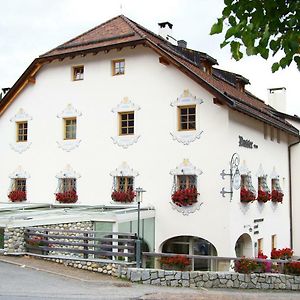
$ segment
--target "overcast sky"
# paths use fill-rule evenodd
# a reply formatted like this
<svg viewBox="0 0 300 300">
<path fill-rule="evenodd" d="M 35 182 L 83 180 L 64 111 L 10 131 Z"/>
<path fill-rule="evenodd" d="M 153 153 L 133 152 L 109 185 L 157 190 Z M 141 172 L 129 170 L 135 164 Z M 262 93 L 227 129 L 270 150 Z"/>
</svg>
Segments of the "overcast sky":
<svg viewBox="0 0 300 300">
<path fill-rule="evenodd" d="M 221 36 L 209 36 L 210 27 L 221 14 L 223 6 L 223 0 L 153 0 L 149 1 L 137 0 L 26 0 L 1 0 L 0 35 L 0 87 L 11 87 L 32 61 L 36 57 L 81 33 L 121 13 L 156 33 L 158 32 L 158 22 L 168 21 L 173 24 L 173 36 L 177 39 L 183 39 L 187 41 L 188 47 L 205 52 L 217 59 L 221 68 L 241 74 L 250 80 L 251 85 L 246 88 L 265 101 L 267 97 L 267 88 L 282 87 L 287 87 L 288 113 L 300 115 L 300 99 L 299 92 L 300 74 L 294 65 L 282 71 L 272 74 L 270 69 L 272 62 L 264 60 L 258 57 L 250 57 L 237 62 L 232 59 L 228 48 L 220 49 Z"/>
</svg>

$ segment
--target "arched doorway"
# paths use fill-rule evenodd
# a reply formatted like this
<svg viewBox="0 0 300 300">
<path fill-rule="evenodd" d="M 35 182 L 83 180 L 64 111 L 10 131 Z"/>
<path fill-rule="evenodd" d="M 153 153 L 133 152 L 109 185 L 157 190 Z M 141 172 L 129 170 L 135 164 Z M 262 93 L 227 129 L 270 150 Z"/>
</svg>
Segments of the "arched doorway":
<svg viewBox="0 0 300 300">
<path fill-rule="evenodd" d="M 246 257 L 252 257 L 253 255 L 253 251 L 252 240 L 250 235 L 246 233 L 245 233 L 241 235 L 236 242 L 235 247 L 236 256 L 239 257 L 245 256 Z"/>
<path fill-rule="evenodd" d="M 178 236 L 167 240 L 162 244 L 162 252 L 165 253 L 188 254 L 193 255 L 200 255 L 217 256 L 217 251 L 213 244 L 206 240 L 202 238 L 191 236 Z M 210 260 L 194 259 L 193 265 L 193 269 L 196 270 L 206 271 L 215 269 L 215 263 Z"/>
</svg>

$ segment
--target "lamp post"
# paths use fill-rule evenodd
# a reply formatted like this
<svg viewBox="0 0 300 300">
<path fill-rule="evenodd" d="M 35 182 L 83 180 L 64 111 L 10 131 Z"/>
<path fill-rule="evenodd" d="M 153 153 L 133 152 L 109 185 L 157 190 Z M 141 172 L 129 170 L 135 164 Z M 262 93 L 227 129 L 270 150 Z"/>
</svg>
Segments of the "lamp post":
<svg viewBox="0 0 300 300">
<path fill-rule="evenodd" d="M 137 231 L 136 250 L 136 267 L 139 268 L 140 268 L 141 264 L 141 249 L 140 230 L 140 205 L 142 201 L 142 197 L 145 190 L 142 190 L 144 189 L 139 187 L 137 188 L 136 189 L 136 199 L 138 206 L 138 214 L 137 227 Z"/>
</svg>

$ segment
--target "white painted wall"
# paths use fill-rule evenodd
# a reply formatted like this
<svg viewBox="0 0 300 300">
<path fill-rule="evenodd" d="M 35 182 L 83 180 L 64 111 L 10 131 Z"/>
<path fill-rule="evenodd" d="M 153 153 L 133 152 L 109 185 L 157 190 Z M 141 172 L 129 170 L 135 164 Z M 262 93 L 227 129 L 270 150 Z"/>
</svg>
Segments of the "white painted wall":
<svg viewBox="0 0 300 300">
<path fill-rule="evenodd" d="M 185 235 L 197 236 L 209 240 L 217 249 L 218 255 L 229 256 L 235 255 L 234 245 L 240 235 L 249 232 L 245 225 L 252 225 L 255 218 L 265 218 L 257 236 L 251 233 L 254 243 L 258 237 L 264 237 L 266 254 L 270 252 L 270 239 L 272 234 L 278 234 L 278 248 L 289 246 L 287 139 L 283 133 L 281 144 L 263 139 L 263 124 L 244 115 L 228 111 L 228 107 L 212 104 L 213 96 L 174 67 L 160 64 L 157 56 L 150 49 L 140 46 L 134 49 L 127 49 L 83 57 L 78 57 L 72 60 L 56 61 L 43 67 L 37 75 L 36 83 L 27 87 L 0 118 L 0 127 L 2 139 L 0 154 L 3 159 L 0 171 L 0 201 L 8 202 L 7 193 L 10 182 L 8 175 L 20 165 L 32 176 L 28 180 L 28 202 L 35 203 L 43 202 L 54 203 L 57 184 L 56 174 L 70 164 L 75 171 L 81 174 L 78 184 L 79 204 L 107 204 L 112 201 L 110 197 L 113 181 L 109 173 L 125 161 L 140 174 L 136 179 L 135 186 L 141 186 L 147 191 L 144 196 L 145 204 L 153 204 L 156 208 L 156 250 L 158 251 L 164 241 L 174 236 Z M 261 205 L 254 203 L 246 205 L 239 202 L 239 191 L 235 191 L 231 202 L 219 194 L 222 187 L 229 188 L 229 179 L 222 180 L 220 174 L 223 168 L 228 171 L 230 158 L 235 151 L 240 155 L 254 175 L 261 162 L 268 175 L 274 166 L 281 177 L 281 182 L 285 195 L 283 204 L 275 205 L 268 203 Z M 169 172 L 181 163 L 184 159 L 189 159 L 192 164 L 201 169 L 203 173 L 198 179 L 199 201 L 204 203 L 198 211 L 185 217 L 170 206 L 173 179 Z M 176 108 L 170 106 L 171 102 L 181 95 L 185 89 L 205 102 L 197 107 L 197 128 L 203 130 L 201 138 L 186 146 L 172 139 L 170 132 L 176 130 L 177 114 Z M 112 143 L 111 136 L 117 136 L 117 115 L 111 112 L 112 108 L 119 104 L 125 96 L 142 108 L 135 115 L 136 133 L 141 135 L 140 140 L 126 150 Z M 78 139 L 82 140 L 79 147 L 67 153 L 59 148 L 56 142 L 62 140 L 62 120 L 55 117 L 70 103 L 83 114 L 77 119 Z M 21 107 L 34 118 L 29 123 L 29 139 L 33 143 L 28 150 L 21 154 L 14 152 L 9 145 L 15 138 L 15 123 L 9 121 Z M 111 76 L 111 59 L 126 58 L 126 74 L 122 76 Z M 71 82 L 71 66 L 84 64 L 85 72 L 83 81 Z M 239 134 L 259 145 L 259 149 L 246 149 L 238 146 Z M 258 187 L 253 176 L 254 186 Z"/>
</svg>

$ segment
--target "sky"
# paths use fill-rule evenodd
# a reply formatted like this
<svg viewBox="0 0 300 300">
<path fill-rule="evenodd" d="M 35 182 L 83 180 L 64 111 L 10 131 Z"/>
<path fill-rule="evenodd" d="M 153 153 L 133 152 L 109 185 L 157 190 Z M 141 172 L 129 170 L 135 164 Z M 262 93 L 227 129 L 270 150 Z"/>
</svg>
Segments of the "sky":
<svg viewBox="0 0 300 300">
<path fill-rule="evenodd" d="M 251 84 L 245 88 L 263 100 L 267 100 L 268 88 L 286 87 L 287 113 L 300 115 L 300 98 L 297 85 L 300 81 L 300 73 L 294 64 L 284 70 L 272 74 L 271 69 L 272 61 L 267 61 L 257 56 L 247 57 L 238 62 L 233 61 L 228 47 L 221 49 L 219 45 L 222 41 L 222 35 L 209 36 L 211 26 L 221 14 L 224 5 L 222 0 L 108 0 L 16 0 L 0 0 L 1 5 L 0 18 L 0 88 L 11 87 L 35 58 L 51 49 L 76 36 L 120 14 L 124 15 L 154 32 L 158 33 L 158 22 L 169 21 L 174 25 L 172 35 L 177 39 L 183 39 L 187 41 L 187 47 L 207 53 L 218 61 L 219 68 L 238 73 L 249 79 Z"/>
</svg>

